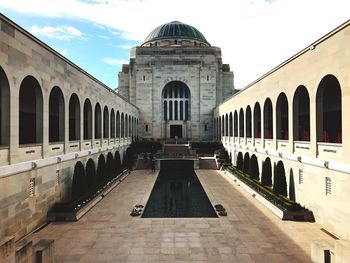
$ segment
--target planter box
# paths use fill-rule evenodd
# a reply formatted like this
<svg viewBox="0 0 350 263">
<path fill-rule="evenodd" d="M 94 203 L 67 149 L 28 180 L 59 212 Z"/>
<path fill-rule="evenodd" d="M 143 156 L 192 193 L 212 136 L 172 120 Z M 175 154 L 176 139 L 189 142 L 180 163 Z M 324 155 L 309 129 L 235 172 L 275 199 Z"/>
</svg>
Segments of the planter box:
<svg viewBox="0 0 350 263">
<path fill-rule="evenodd" d="M 235 182 L 262 204 L 267 208 L 274 214 L 279 218 L 282 220 L 301 221 L 314 222 L 315 220 L 312 211 L 306 210 L 294 211 L 290 211 L 284 210 L 276 206 L 266 199 L 263 196 L 247 185 L 232 173 L 226 170 L 225 175 Z"/>
<path fill-rule="evenodd" d="M 47 219 L 49 222 L 60 221 L 77 221 L 99 202 L 111 191 L 124 180 L 129 173 L 125 171 L 119 175 L 114 182 L 109 185 L 99 192 L 99 194 L 97 195 L 87 203 L 83 204 L 81 208 L 75 210 L 72 206 L 71 208 L 69 203 L 58 203 L 54 205 L 53 209 L 49 210 L 47 215 Z"/>
</svg>

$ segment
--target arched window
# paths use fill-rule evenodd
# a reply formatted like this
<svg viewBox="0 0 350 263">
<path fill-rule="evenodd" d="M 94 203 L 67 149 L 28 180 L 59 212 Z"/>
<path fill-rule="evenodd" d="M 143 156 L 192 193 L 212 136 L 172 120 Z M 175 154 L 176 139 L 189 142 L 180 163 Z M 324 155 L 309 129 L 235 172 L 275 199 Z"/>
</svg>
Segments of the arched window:
<svg viewBox="0 0 350 263">
<path fill-rule="evenodd" d="M 218 134 L 219 138 L 217 139 L 221 140 L 222 136 L 221 125 L 221 116 L 219 116 L 218 119 Z"/>
<path fill-rule="evenodd" d="M 228 126 L 228 114 L 226 114 L 225 117 L 225 136 L 228 136 L 229 127 Z"/>
<path fill-rule="evenodd" d="M 116 117 L 116 137 L 119 139 L 121 136 L 121 129 L 120 125 L 121 123 L 120 118 L 120 114 L 118 109 Z"/>
<path fill-rule="evenodd" d="M 84 131 L 84 140 L 88 140 L 92 139 L 92 107 L 91 103 L 89 99 L 86 99 L 84 103 L 84 117 L 83 115 L 84 121 L 83 127 Z"/>
<path fill-rule="evenodd" d="M 225 136 L 225 115 L 222 115 L 221 120 L 221 124 L 222 136 Z"/>
<path fill-rule="evenodd" d="M 260 104 L 257 102 L 254 107 L 254 138 L 261 138 L 261 111 Z"/>
<path fill-rule="evenodd" d="M 9 83 L 6 75 L 2 68 L 0 66 L 0 126 L 1 124 L 0 131 L 0 146 L 8 146 L 9 144 L 10 130 L 10 92 Z"/>
<path fill-rule="evenodd" d="M 244 115 L 242 107 L 239 112 L 239 137 L 242 137 L 243 139 L 244 135 Z"/>
<path fill-rule="evenodd" d="M 129 123 L 128 122 L 128 116 L 129 115 L 125 114 L 125 129 L 124 134 L 126 138 L 129 137 L 128 132 Z"/>
<path fill-rule="evenodd" d="M 69 103 L 69 139 L 70 141 L 79 140 L 80 138 L 80 103 L 78 97 L 75 93 L 73 93 L 70 98 Z"/>
<path fill-rule="evenodd" d="M 128 137 L 131 137 L 132 132 L 131 134 L 132 128 L 132 123 L 131 119 L 132 121 L 130 114 L 129 116 L 128 128 L 129 134 L 128 132 Z"/>
<path fill-rule="evenodd" d="M 102 123 L 101 114 L 101 108 L 99 103 L 98 102 L 95 106 L 95 139 L 101 139 L 101 121 Z"/>
<path fill-rule="evenodd" d="M 19 97 L 19 144 L 27 144 L 42 143 L 43 119 L 43 101 L 41 88 L 38 82 L 35 78 L 31 76 L 25 77 L 20 86 Z"/>
<path fill-rule="evenodd" d="M 124 113 L 122 113 L 121 116 L 121 138 L 124 138 L 125 136 L 124 121 L 125 123 L 124 117 Z"/>
<path fill-rule="evenodd" d="M 267 139 L 272 139 L 273 137 L 273 124 L 272 107 L 272 103 L 270 99 L 268 97 L 265 101 L 264 106 L 264 138 Z"/>
<path fill-rule="evenodd" d="M 246 136 L 247 138 L 251 138 L 252 136 L 252 123 L 251 110 L 250 106 L 247 106 L 246 113 Z"/>
<path fill-rule="evenodd" d="M 165 121 L 178 120 L 190 120 L 190 106 L 189 108 L 190 102 L 190 91 L 188 87 L 185 83 L 178 81 L 172 81 L 167 84 L 164 88 L 162 93 L 163 103 L 162 101 L 163 109 L 163 118 Z"/>
<path fill-rule="evenodd" d="M 293 132 L 294 140 L 301 141 L 310 141 L 310 101 L 308 92 L 305 86 L 300 85 L 297 89 L 294 95 L 293 102 Z"/>
<path fill-rule="evenodd" d="M 60 142 L 64 141 L 64 101 L 63 94 L 60 88 L 56 86 L 51 90 L 49 98 L 49 142 Z"/>
<path fill-rule="evenodd" d="M 318 87 L 316 98 L 316 112 L 317 134 L 317 142 L 342 143 L 342 97 L 341 88 L 339 82 L 335 76 L 331 75 L 326 75 L 321 81 Z"/>
<path fill-rule="evenodd" d="M 107 106 L 104 107 L 103 116 L 103 138 L 109 138 L 109 115 Z"/>
<path fill-rule="evenodd" d="M 236 110 L 234 113 L 234 137 L 238 137 L 238 115 Z"/>
<path fill-rule="evenodd" d="M 114 109 L 111 110 L 110 123 L 110 136 L 111 138 L 115 138 L 115 116 Z"/>
<path fill-rule="evenodd" d="M 229 136 L 232 137 L 233 135 L 233 121 L 232 112 L 230 112 L 229 117 Z"/>
<path fill-rule="evenodd" d="M 276 111 L 276 121 L 277 139 L 284 140 L 288 140 L 289 137 L 288 132 L 288 126 L 289 128 L 288 121 L 288 101 L 286 96 L 285 93 L 280 93 L 277 100 Z"/>
</svg>

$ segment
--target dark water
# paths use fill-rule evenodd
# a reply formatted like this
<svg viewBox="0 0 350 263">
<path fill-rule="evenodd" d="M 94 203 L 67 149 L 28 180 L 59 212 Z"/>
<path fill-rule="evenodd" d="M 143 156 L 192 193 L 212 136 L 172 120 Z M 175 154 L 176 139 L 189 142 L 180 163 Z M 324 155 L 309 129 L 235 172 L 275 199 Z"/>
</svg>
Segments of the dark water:
<svg viewBox="0 0 350 263">
<path fill-rule="evenodd" d="M 142 217 L 147 218 L 169 218 L 180 217 L 184 218 L 193 217 L 217 217 L 216 213 L 211 204 L 195 173 L 193 169 L 193 161 L 179 161 L 161 161 L 161 169 L 143 214 Z"/>
</svg>

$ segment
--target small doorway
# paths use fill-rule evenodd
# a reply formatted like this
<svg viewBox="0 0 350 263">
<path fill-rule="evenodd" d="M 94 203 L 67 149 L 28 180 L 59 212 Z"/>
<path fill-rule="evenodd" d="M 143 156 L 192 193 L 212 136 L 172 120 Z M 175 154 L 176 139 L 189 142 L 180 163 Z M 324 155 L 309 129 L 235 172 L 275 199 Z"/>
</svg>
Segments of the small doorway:
<svg viewBox="0 0 350 263">
<path fill-rule="evenodd" d="M 175 138 L 175 136 L 178 136 L 178 138 L 182 138 L 182 125 L 170 125 L 170 138 Z"/>
</svg>

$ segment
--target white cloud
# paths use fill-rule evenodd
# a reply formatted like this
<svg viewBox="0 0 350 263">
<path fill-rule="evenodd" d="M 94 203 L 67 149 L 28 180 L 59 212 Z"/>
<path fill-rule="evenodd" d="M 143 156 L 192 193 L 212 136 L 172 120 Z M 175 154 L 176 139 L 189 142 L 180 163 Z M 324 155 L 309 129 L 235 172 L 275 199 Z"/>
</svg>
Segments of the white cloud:
<svg viewBox="0 0 350 263">
<path fill-rule="evenodd" d="M 46 17 L 61 17 L 73 20 L 85 21 L 104 26 L 126 39 L 142 42 L 145 38 L 155 27 L 173 20 L 178 20 L 192 25 L 201 31 L 212 45 L 222 47 L 223 63 L 229 63 L 235 74 L 235 81 L 236 87 L 241 88 L 293 55 L 349 18 L 349 0 L 235 0 L 219 0 L 215 1 L 209 0 L 195 1 L 179 0 L 175 2 L 168 0 L 69 0 L 52 1 L 42 0 L 23 1 L 19 0 L 0 0 L 0 7 L 10 8 L 17 12 L 29 13 Z"/>
<path fill-rule="evenodd" d="M 123 64 L 128 64 L 128 61 L 126 60 L 117 59 L 108 57 L 104 58 L 103 57 L 102 61 L 107 64 L 110 65 L 114 66 L 119 67 Z"/>
<path fill-rule="evenodd" d="M 81 38 L 83 37 L 83 33 L 74 27 L 72 26 L 46 26 L 40 27 L 36 25 L 34 25 L 29 28 L 29 32 L 33 34 L 61 40 L 70 40 L 76 38 Z"/>
</svg>

